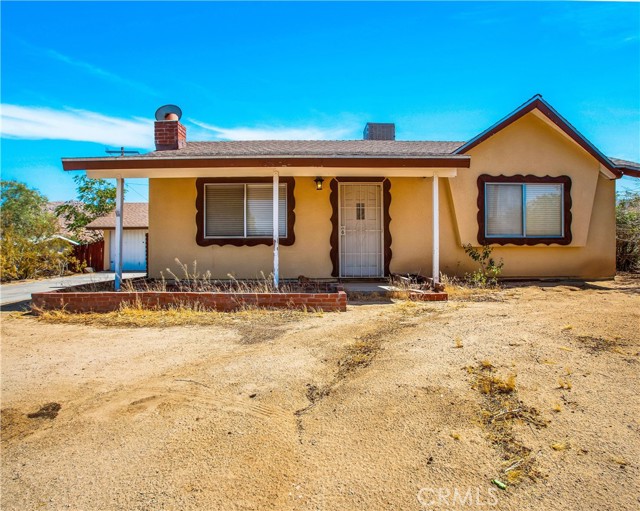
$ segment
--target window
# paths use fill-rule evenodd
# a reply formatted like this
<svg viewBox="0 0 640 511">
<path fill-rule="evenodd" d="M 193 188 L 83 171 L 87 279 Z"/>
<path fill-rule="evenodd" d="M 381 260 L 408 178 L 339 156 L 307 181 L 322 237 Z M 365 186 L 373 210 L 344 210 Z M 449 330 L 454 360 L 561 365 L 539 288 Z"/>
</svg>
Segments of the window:
<svg viewBox="0 0 640 511">
<path fill-rule="evenodd" d="M 273 244 L 273 185 L 271 178 L 202 178 L 197 180 L 197 197 L 196 201 L 197 215 L 197 233 L 196 240 L 199 245 L 244 245 Z M 280 243 L 284 245 L 293 244 L 294 239 L 293 235 L 294 207 L 293 189 L 295 182 L 293 178 L 285 177 L 280 179 L 278 204 L 279 212 L 279 229 Z"/>
<path fill-rule="evenodd" d="M 205 184 L 205 236 L 211 238 L 222 238 L 273 237 L 273 189 L 271 184 L 247 183 L 243 184 Z M 279 237 L 287 237 L 287 225 L 286 184 L 279 184 Z"/>
<path fill-rule="evenodd" d="M 516 244 L 526 244 L 531 245 L 541 243 L 569 244 L 571 240 L 570 225 L 571 218 L 570 207 L 570 177 L 505 176 L 493 176 L 483 175 L 478 179 L 479 193 L 479 203 L 481 214 L 478 239 L 481 243 Z"/>
</svg>

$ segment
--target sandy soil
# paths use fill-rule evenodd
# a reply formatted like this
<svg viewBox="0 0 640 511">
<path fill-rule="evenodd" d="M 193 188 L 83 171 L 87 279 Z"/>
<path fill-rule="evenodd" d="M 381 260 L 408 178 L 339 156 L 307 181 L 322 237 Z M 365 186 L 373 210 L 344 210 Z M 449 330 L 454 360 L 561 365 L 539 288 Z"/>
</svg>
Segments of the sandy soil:
<svg viewBox="0 0 640 511">
<path fill-rule="evenodd" d="M 456 509 L 545 510 L 628 510 L 640 507 L 640 398 L 638 392 L 640 360 L 640 280 L 627 277 L 615 281 L 573 285 L 529 284 L 509 288 L 488 297 L 490 301 L 431 304 L 396 303 L 351 305 L 347 313 L 310 314 L 297 321 L 276 321 L 252 336 L 250 318 L 212 327 L 120 328 L 46 323 L 28 315 L 2 314 L 2 509 L 147 510 L 429 510 Z M 504 476 L 505 462 L 483 416 L 487 398 L 476 387 L 479 362 L 491 362 L 496 378 L 516 374 L 517 400 L 547 426 L 514 419 L 510 427 L 514 438 L 530 452 L 536 475 L 499 491 L 490 481 Z M 53 401 L 62 405 L 57 416 L 30 418 L 26 415 Z M 452 502 L 456 491 L 472 500 Z"/>
</svg>

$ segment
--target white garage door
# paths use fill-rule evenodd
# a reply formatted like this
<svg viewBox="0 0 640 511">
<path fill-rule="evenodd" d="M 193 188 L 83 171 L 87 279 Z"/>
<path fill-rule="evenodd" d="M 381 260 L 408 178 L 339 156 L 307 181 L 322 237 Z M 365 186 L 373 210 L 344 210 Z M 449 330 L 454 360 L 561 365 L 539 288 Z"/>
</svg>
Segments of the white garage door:
<svg viewBox="0 0 640 511">
<path fill-rule="evenodd" d="M 146 271 L 146 236 L 147 231 L 143 229 L 125 229 L 123 237 L 123 271 Z M 111 271 L 115 271 L 115 231 L 111 231 L 110 256 L 110 267 Z"/>
</svg>

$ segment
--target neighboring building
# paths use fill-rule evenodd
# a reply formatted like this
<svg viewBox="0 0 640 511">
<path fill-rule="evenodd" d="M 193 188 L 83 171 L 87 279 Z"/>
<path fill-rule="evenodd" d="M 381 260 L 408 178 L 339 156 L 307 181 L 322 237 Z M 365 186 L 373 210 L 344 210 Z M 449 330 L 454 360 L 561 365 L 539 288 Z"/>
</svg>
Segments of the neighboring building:
<svg viewBox="0 0 640 511">
<path fill-rule="evenodd" d="M 149 275 L 156 278 L 167 268 L 176 269 L 176 257 L 184 263 L 197 262 L 199 271 L 210 270 L 215 278 L 253 278 L 278 268 L 282 278 L 380 278 L 392 273 L 409 273 L 461 275 L 475 267 L 462 245 L 493 244 L 495 257 L 504 260 L 504 277 L 558 277 L 607 278 L 615 275 L 615 180 L 624 174 L 640 178 L 640 164 L 611 159 L 601 153 L 539 96 L 535 96 L 501 121 L 468 142 L 396 141 L 394 125 L 368 123 L 364 140 L 324 141 L 186 142 L 186 128 L 177 120 L 161 120 L 155 123 L 156 152 L 134 156 L 62 159 L 65 170 L 86 170 L 90 178 L 149 178 Z M 278 220 L 279 251 L 272 237 L 274 217 Z M 272 208 L 275 183 L 278 207 Z M 125 232 L 132 227 L 127 221 L 125 204 Z"/>
<path fill-rule="evenodd" d="M 124 203 L 123 228 L 123 271 L 145 271 L 147 267 L 146 254 L 146 247 L 149 223 L 148 216 L 148 203 Z M 116 216 L 114 211 L 102 217 L 97 218 L 87 225 L 86 229 L 103 231 L 104 245 L 104 269 L 114 271 L 116 250 L 115 239 Z"/>
</svg>

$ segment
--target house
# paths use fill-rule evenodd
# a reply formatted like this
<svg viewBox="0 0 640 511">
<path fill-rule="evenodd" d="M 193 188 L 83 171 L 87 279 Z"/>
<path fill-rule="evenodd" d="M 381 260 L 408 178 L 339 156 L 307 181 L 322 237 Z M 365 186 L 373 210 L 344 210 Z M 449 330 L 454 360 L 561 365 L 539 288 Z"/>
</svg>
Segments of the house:
<svg viewBox="0 0 640 511">
<path fill-rule="evenodd" d="M 147 267 L 146 252 L 148 229 L 148 203 L 123 203 L 122 260 L 122 271 L 145 271 Z M 116 250 L 115 236 L 116 222 L 116 215 L 113 211 L 92 221 L 85 228 L 91 231 L 102 230 L 104 242 L 104 268 L 115 272 Z"/>
<path fill-rule="evenodd" d="M 503 119 L 467 142 L 396 141 L 394 124 L 368 123 L 362 140 L 189 142 L 177 108 L 161 110 L 155 125 L 156 150 L 145 155 L 91 158 L 62 158 L 64 170 L 85 170 L 91 178 L 116 178 L 120 192 L 125 178 L 149 177 L 149 276 L 158 278 L 166 268 L 176 268 L 175 257 L 188 264 L 196 260 L 200 271 L 209 270 L 215 278 L 254 278 L 263 272 L 278 278 L 381 278 L 393 273 L 450 274 L 461 275 L 475 267 L 462 246 L 492 244 L 495 257 L 504 259 L 504 277 L 548 277 L 609 278 L 615 275 L 615 181 L 623 175 L 640 177 L 640 164 L 609 158 L 598 150 L 538 94 Z"/>
</svg>

